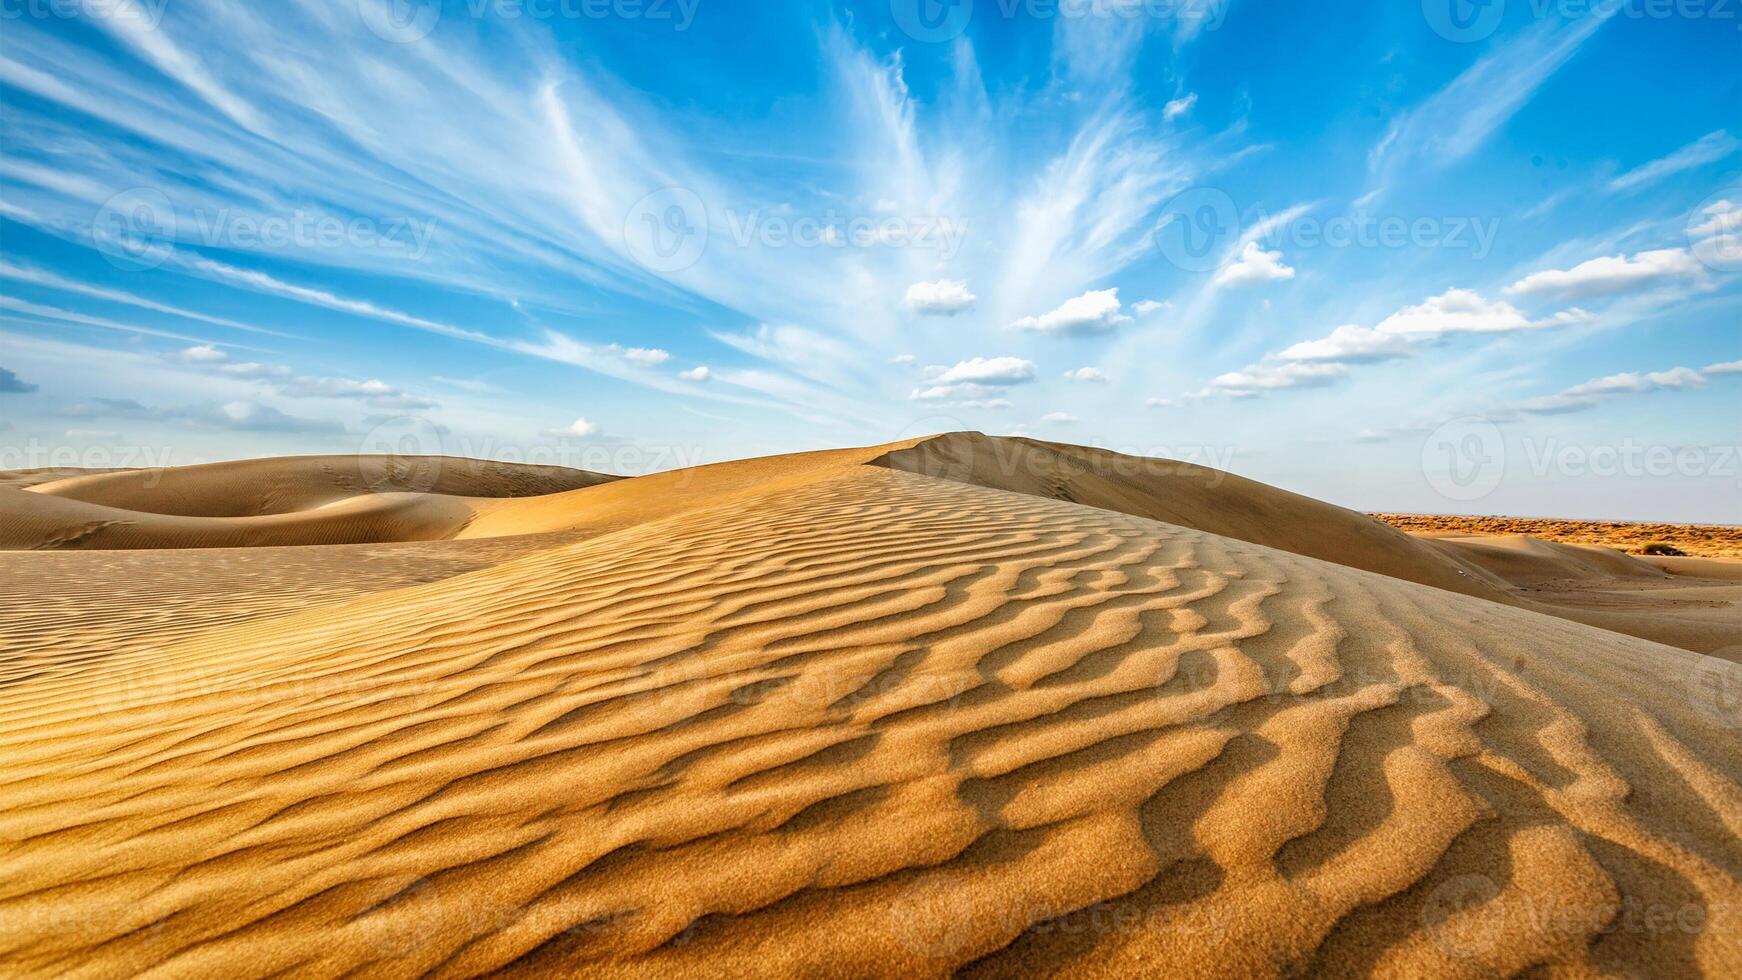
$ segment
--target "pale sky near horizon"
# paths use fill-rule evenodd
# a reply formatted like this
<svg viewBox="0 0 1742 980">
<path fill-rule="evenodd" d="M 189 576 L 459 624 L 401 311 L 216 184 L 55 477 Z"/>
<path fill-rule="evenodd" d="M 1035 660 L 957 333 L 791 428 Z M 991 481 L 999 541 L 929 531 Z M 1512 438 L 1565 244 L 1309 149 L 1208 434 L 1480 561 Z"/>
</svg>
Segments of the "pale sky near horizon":
<svg viewBox="0 0 1742 980">
<path fill-rule="evenodd" d="M 1742 10 L 1721 4 L 1515 0 L 1289 3 L 1272 0 L 282 0 L 0 0 L 0 466 L 181 464 L 253 456 L 410 450 L 629 472 L 970 429 L 1186 458 L 1358 509 L 1742 523 Z"/>
</svg>

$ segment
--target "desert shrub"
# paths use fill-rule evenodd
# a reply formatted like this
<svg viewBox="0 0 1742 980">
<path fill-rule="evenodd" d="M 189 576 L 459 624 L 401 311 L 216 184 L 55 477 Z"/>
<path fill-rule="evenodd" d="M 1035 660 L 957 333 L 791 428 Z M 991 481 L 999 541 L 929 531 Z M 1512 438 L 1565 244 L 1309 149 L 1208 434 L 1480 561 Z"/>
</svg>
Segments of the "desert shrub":
<svg viewBox="0 0 1742 980">
<path fill-rule="evenodd" d="M 1662 542 L 1653 542 L 1645 545 L 1642 550 L 1642 554 L 1650 556 L 1661 556 L 1682 557 L 1687 556 L 1685 552 L 1670 544 Z"/>
</svg>

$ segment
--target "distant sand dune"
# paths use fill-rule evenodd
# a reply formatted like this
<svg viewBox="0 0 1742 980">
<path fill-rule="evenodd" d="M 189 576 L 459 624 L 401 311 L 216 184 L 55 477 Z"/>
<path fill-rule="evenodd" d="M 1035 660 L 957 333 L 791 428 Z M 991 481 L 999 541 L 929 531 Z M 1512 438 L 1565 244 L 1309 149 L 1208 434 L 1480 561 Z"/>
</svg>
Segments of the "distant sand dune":
<svg viewBox="0 0 1742 980">
<path fill-rule="evenodd" d="M 221 463 L 163 469 L 105 472 L 37 482 L 42 471 L 17 472 L 0 481 L 0 549 L 27 550 L 176 548 L 220 548 L 438 540 L 457 537 L 480 510 L 501 498 L 549 495 L 618 478 L 576 470 L 438 457 L 368 457 L 311 456 Z"/>
<path fill-rule="evenodd" d="M 584 538 L 453 576 L 90 658 L 88 649 L 38 649 L 39 674 L 0 691 L 0 970 L 28 976 L 571 973 L 596 976 L 1289 975 L 1742 975 L 1742 725 L 1732 700 L 1742 680 L 1721 661 L 1487 600 L 1253 543 L 1265 513 L 1313 513 L 1303 502 L 1193 497 L 1188 484 L 1099 507 L 1074 479 L 1008 488 L 925 475 L 925 453 L 964 447 L 919 443 L 702 468 L 640 480 L 487 506 L 466 530 L 566 530 Z M 1512 589 L 1484 568 L 1436 550 L 1422 573 Z M 1153 506 L 1226 527 L 1217 534 L 1124 511 Z M 1299 528 L 1278 530 L 1302 550 L 1336 545 Z M 1343 557 L 1410 562 L 1366 554 L 1369 531 L 1350 539 Z"/>
</svg>

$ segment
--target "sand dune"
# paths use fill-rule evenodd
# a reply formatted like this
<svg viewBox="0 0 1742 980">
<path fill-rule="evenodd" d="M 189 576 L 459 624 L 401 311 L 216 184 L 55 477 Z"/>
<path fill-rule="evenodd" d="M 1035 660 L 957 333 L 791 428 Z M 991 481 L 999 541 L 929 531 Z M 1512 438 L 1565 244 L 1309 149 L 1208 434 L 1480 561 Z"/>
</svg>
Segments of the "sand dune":
<svg viewBox="0 0 1742 980">
<path fill-rule="evenodd" d="M 1016 474 L 925 475 L 931 459 L 961 460 L 965 438 L 723 465 L 484 507 L 464 532 L 565 529 L 575 540 L 527 539 L 540 549 L 427 582 L 112 648 L 36 641 L 33 674 L 0 687 L 0 972 L 31 976 L 480 975 L 1006 976 L 1555 975 L 1742 975 L 1742 677 L 1720 660 L 1259 543 L 1265 513 L 1342 518 L 1294 500 L 1193 494 L 1188 470 L 1149 489 Z M 1515 587 L 1479 565 L 1410 538 L 1439 564 L 1366 553 L 1382 536 L 1355 530 L 1340 555 L 1504 591 Z M 1296 549 L 1334 549 L 1331 532 L 1280 528 Z M 491 542 L 414 544 L 425 556 Z M 1118 493 L 1114 508 L 1064 497 Z M 1177 522 L 1133 512 L 1177 507 Z"/>
<path fill-rule="evenodd" d="M 94 473 L 38 482 L 44 471 L 19 472 L 0 482 L 0 550 L 55 549 L 219 548 L 437 540 L 457 537 L 480 510 L 501 498 L 547 495 L 612 481 L 615 477 L 569 469 L 438 457 L 361 457 L 317 456 L 230 462 L 184 467 Z"/>
</svg>

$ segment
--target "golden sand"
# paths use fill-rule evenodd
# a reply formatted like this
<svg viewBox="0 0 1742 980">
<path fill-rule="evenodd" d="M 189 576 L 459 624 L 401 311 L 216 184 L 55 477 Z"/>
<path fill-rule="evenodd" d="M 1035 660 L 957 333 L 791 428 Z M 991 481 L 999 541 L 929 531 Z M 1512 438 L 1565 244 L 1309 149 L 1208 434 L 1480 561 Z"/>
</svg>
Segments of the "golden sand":
<svg viewBox="0 0 1742 980">
<path fill-rule="evenodd" d="M 454 487 L 467 519 L 415 544 L 200 553 L 60 554 L 5 556 L 0 691 L 0 973 L 29 976 L 520 975 L 651 976 L 1251 976 L 1742 975 L 1742 677 L 1724 661 L 1532 610 L 1494 562 L 1406 536 L 1366 518 L 1231 477 L 1042 444 L 957 435 L 895 446 L 749 461 L 518 499 Z M 156 599 L 141 581 L 97 623 L 84 618 L 158 560 L 198 563 L 191 555 L 280 555 L 169 578 Z M 18 634 L 12 615 L 36 589 L 61 605 Z M 75 560 L 33 586 L 24 563 Z M 259 521 L 209 513 L 180 520 Z"/>
</svg>

